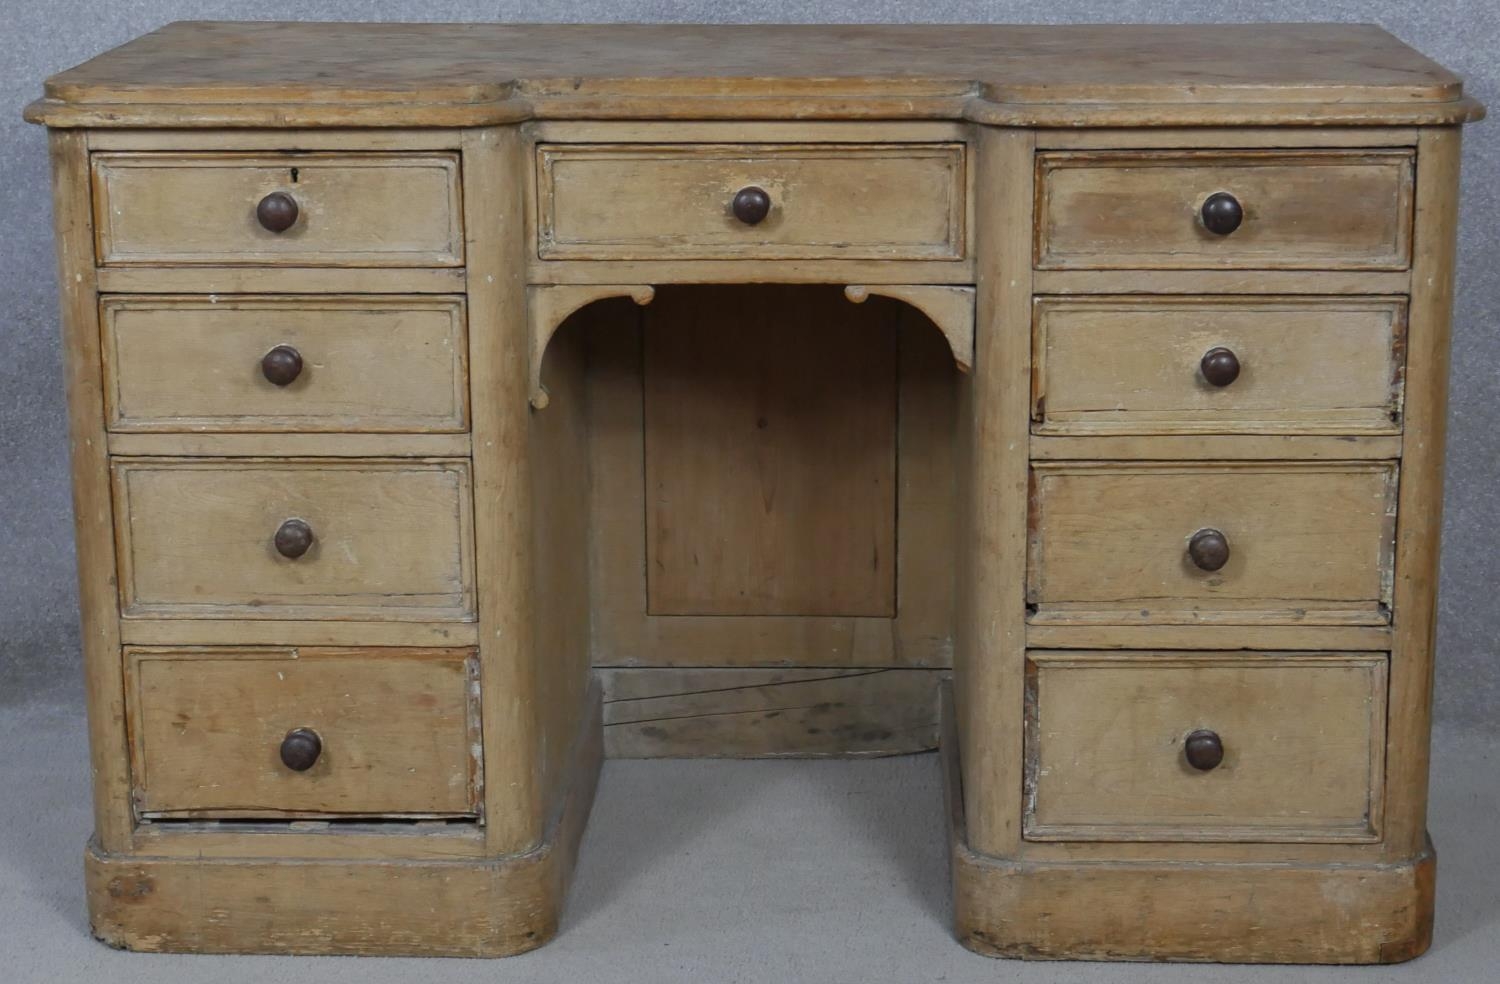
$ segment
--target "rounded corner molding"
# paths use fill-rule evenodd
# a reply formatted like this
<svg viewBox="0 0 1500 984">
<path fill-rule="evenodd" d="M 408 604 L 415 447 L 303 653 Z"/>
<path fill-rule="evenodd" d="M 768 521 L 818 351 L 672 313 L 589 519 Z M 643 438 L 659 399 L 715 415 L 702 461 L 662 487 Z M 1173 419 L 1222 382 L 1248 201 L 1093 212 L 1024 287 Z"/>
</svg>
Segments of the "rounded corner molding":
<svg viewBox="0 0 1500 984">
<path fill-rule="evenodd" d="M 966 374 L 972 371 L 974 356 L 975 288 L 966 286 L 930 285 L 875 285 L 851 284 L 844 287 L 844 295 L 851 303 L 860 304 L 876 295 L 896 299 L 921 312 L 940 330 L 948 342 L 958 370 Z"/>
<path fill-rule="evenodd" d="M 535 286 L 528 288 L 529 353 L 529 403 L 534 410 L 543 410 L 550 404 L 550 396 L 541 381 L 542 367 L 548 345 L 556 332 L 570 316 L 593 302 L 613 297 L 629 297 L 638 307 L 650 304 L 656 295 L 654 285 L 557 285 Z"/>
</svg>

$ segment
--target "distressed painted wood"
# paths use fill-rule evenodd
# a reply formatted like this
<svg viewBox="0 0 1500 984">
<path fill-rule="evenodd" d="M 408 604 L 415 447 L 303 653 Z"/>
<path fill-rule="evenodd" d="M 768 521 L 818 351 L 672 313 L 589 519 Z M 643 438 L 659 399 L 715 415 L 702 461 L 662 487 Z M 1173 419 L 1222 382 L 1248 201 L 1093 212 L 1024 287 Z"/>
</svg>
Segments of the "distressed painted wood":
<svg viewBox="0 0 1500 984">
<path fill-rule="evenodd" d="M 565 744 L 568 778 L 547 817 L 536 847 L 521 854 L 433 857 L 429 847 L 393 856 L 390 833 L 375 853 L 355 840 L 336 852 L 288 851 L 270 858 L 262 854 L 279 834 L 246 829 L 227 842 L 228 851 L 186 856 L 144 850 L 137 854 L 108 853 L 92 841 L 85 855 L 86 890 L 93 934 L 112 946 L 150 952 L 315 954 L 498 957 L 534 950 L 555 935 L 592 802 L 603 753 L 598 711 L 599 692 L 596 684 L 587 699 L 594 713 L 581 715 L 585 729 Z M 413 836 L 406 824 L 396 838 Z"/>
<path fill-rule="evenodd" d="M 1104 624 L 1221 622 L 1339 624 L 1379 624 L 1388 621 L 1397 474 L 1391 463 L 1037 463 L 1034 471 L 1027 601 L 1036 607 L 1034 620 Z M 1189 541 L 1202 530 L 1219 531 L 1229 543 L 1228 563 L 1215 570 L 1199 569 L 1189 557 Z"/>
<path fill-rule="evenodd" d="M 477 814 L 481 773 L 476 661 L 468 650 L 129 649 L 125 653 L 135 806 L 139 817 L 254 818 L 283 819 L 326 816 L 471 816 Z M 295 772 L 280 759 L 280 747 L 288 732 L 301 727 L 314 730 L 323 748 L 310 768 Z"/>
<path fill-rule="evenodd" d="M 471 474 L 468 462 L 162 459 L 119 458 L 113 465 L 115 500 L 121 520 L 116 529 L 122 614 L 128 617 L 286 618 L 290 617 L 471 618 L 475 610 Z M 293 558 L 282 555 L 273 543 L 282 525 L 295 520 L 310 526 L 314 539 L 303 555 Z"/>
<path fill-rule="evenodd" d="M 1417 852 L 1426 843 L 1431 707 L 1436 654 L 1437 598 L 1441 538 L 1450 338 L 1459 215 L 1458 184 L 1461 130 L 1449 128 L 1424 131 L 1420 142 L 1422 167 L 1417 190 L 1416 233 L 1408 351 L 1406 429 L 1396 537 L 1396 574 L 1392 590 L 1394 611 L 1389 739 L 1390 822 L 1386 833 L 1392 852 Z"/>
<path fill-rule="evenodd" d="M 1122 268 L 1118 269 L 1037 269 L 1033 276 L 1033 288 L 1037 294 L 1079 294 L 1202 295 L 1207 293 L 1230 295 L 1383 295 L 1404 293 L 1411 287 L 1410 271 L 1240 270 L 1182 270 Z"/>
<path fill-rule="evenodd" d="M 591 632 L 593 601 L 586 557 L 590 535 L 589 433 L 585 396 L 586 346 L 583 337 L 571 333 L 555 340 L 544 377 L 559 403 L 545 412 L 530 414 L 528 441 L 538 452 L 531 473 L 533 501 L 538 504 L 532 522 L 531 578 L 533 586 L 534 677 L 532 703 L 542 747 L 535 753 L 542 804 L 550 804 L 563 793 L 570 778 L 567 743 L 562 739 L 584 725 L 584 717 L 598 711 L 586 701 L 591 681 Z"/>
<path fill-rule="evenodd" d="M 530 288 L 527 294 L 529 328 L 530 404 L 537 409 L 545 409 L 551 400 L 541 381 L 547 349 L 551 339 L 565 321 L 589 305 L 610 298 L 627 295 L 638 307 L 650 304 L 656 294 L 654 288 L 648 285 L 551 285 Z"/>
<path fill-rule="evenodd" d="M 944 694 L 941 755 L 951 863 L 955 932 L 960 943 L 980 954 L 1020 959 L 1156 960 L 1194 962 L 1350 964 L 1399 963 L 1419 956 L 1431 946 L 1437 859 L 1429 841 L 1416 853 L 1393 860 L 1252 861 L 1233 856 L 1210 862 L 1177 860 L 1060 862 L 988 855 L 974 850 L 970 841 L 958 733 L 950 695 Z"/>
<path fill-rule="evenodd" d="M 1376 28 L 1349 25 L 1047 26 L 351 25 L 174 24 L 52 79 L 27 113 L 51 132 L 96 826 L 86 864 L 92 925 L 113 945 L 169 951 L 500 955 L 533 948 L 553 933 L 601 755 L 881 755 L 932 748 L 938 686 L 951 665 L 955 690 L 944 733 L 958 937 L 980 953 L 1031 957 L 1392 963 L 1419 955 L 1430 940 L 1434 869 L 1425 808 L 1448 343 L 1457 209 L 1458 124 L 1483 115 L 1456 77 Z M 289 727 L 326 730 L 326 755 L 301 774 L 277 763 Z M 1215 729 L 1225 757 L 1210 770 L 1186 765 L 1187 730 Z M 1244 221 L 1212 233 L 1199 208 L 1216 191 L 1236 195 Z M 1228 535 L 1228 562 L 1194 566 L 1188 543 L 1206 527 Z M 260 361 L 276 345 L 296 347 L 303 370 L 278 387 Z M 1234 350 L 1239 375 L 1212 386 L 1201 358 L 1215 345 Z M 298 203 L 289 226 L 256 214 L 273 192 Z"/>
<path fill-rule="evenodd" d="M 481 692 L 485 756 L 485 841 L 488 856 L 519 856 L 538 849 L 564 784 L 554 764 L 572 735 L 579 734 L 593 709 L 590 705 L 542 707 L 535 697 L 549 675 L 566 673 L 571 662 L 539 651 L 535 609 L 538 599 L 535 543 L 538 482 L 534 473 L 528 402 L 527 318 L 521 188 L 514 178 L 525 164 L 526 144 L 513 128 L 488 128 L 464 133 L 466 257 L 487 275 L 469 282 L 471 392 L 486 395 L 472 404 L 471 425 L 474 446 L 475 504 L 476 573 L 480 628 Z"/>
<path fill-rule="evenodd" d="M 243 858 L 300 859 L 334 859 L 351 856 L 403 860 L 472 859 L 484 856 L 483 829 L 478 824 L 446 818 L 419 819 L 393 822 L 379 818 L 329 820 L 265 821 L 182 820 L 139 825 L 135 840 L 141 854 L 161 858 L 195 858 L 232 855 Z"/>
<path fill-rule="evenodd" d="M 471 455 L 471 441 L 468 433 L 320 432 L 255 432 L 113 431 L 105 437 L 111 454 L 128 457 L 186 457 L 263 458 L 281 456 L 301 458 L 462 458 Z"/>
<path fill-rule="evenodd" d="M 462 297 L 287 297 L 105 296 L 102 303 L 107 413 L 111 431 L 205 431 L 466 432 L 468 408 L 466 313 Z M 300 357 L 300 371 L 290 383 L 274 384 L 264 373 L 261 360 L 277 346 L 292 346 Z"/>
<path fill-rule="evenodd" d="M 1386 654 L 1138 653 L 1032 651 L 1028 656 L 1026 838 L 1030 840 L 1101 841 L 1378 841 L 1383 803 Z M 1223 761 L 1207 772 L 1190 766 L 1183 749 L 1187 736 L 1200 729 L 1209 729 L 1221 739 Z"/>
<path fill-rule="evenodd" d="M 1085 297 L 1039 299 L 1035 316 L 1033 404 L 1034 433 L 1046 435 L 1225 433 L 1395 434 L 1400 432 L 1406 313 L 1405 299 L 1353 298 L 1334 299 Z M 1235 356 L 1239 376 L 1224 386 L 1214 385 L 1203 376 L 1202 359 L 1216 348 L 1228 348 Z"/>
<path fill-rule="evenodd" d="M 1410 149 L 1318 151 L 1138 151 L 1048 152 L 1037 155 L 1036 260 L 1040 269 L 1347 269 L 1404 270 L 1410 263 L 1414 154 Z M 1217 192 L 1233 195 L 1244 209 L 1243 223 L 1227 235 L 1206 229 L 1199 213 L 1206 199 Z"/>
<path fill-rule="evenodd" d="M 246 266 L 194 265 L 167 267 L 121 266 L 99 268 L 96 273 L 100 291 L 107 293 L 187 293 L 220 294 L 269 293 L 303 294 L 310 293 L 358 293 L 363 295 L 464 292 L 467 272 L 461 268 L 326 268 L 307 266 Z"/>
<path fill-rule="evenodd" d="M 918 310 L 932 322 L 949 342 L 956 367 L 966 373 L 972 369 L 974 340 L 974 292 L 972 288 L 940 285 L 906 286 L 872 285 L 850 285 L 845 288 L 845 296 L 854 303 L 863 303 L 871 296 L 877 295 L 896 299 Z"/>
<path fill-rule="evenodd" d="M 153 646 L 279 645 L 343 647 L 365 645 L 435 647 L 477 645 L 479 633 L 476 622 L 428 621 L 323 620 L 314 618 L 284 619 L 189 619 L 162 617 L 122 619 L 119 630 L 121 639 L 126 644 Z"/>
<path fill-rule="evenodd" d="M 1030 441 L 1031 458 L 1037 461 L 1096 461 L 1101 459 L 1175 461 L 1323 460 L 1328 461 L 1386 460 L 1400 457 L 1403 443 L 1400 435 L 1313 435 L 1291 434 L 1257 435 L 1230 434 L 1152 435 L 1090 435 L 1084 436 L 1034 435 Z"/>
<path fill-rule="evenodd" d="M 805 145 L 542 145 L 538 147 L 538 255 L 543 259 L 641 259 L 733 257 L 737 259 L 961 259 L 965 253 L 965 151 L 963 143 L 925 146 L 916 144 L 851 146 Z M 744 188 L 758 188 L 769 196 L 769 212 L 754 224 L 738 219 L 731 209 L 733 198 Z"/>
<path fill-rule="evenodd" d="M 976 187 L 976 251 L 980 261 L 976 287 L 976 336 L 974 371 L 959 379 L 958 502 L 959 543 L 964 545 L 957 569 L 954 670 L 959 728 L 970 754 L 964 761 L 975 845 L 982 851 L 998 855 L 1012 854 L 1020 844 L 1023 740 L 1025 615 L 1026 570 L 1027 422 L 1031 345 L 1020 333 L 1031 317 L 1030 276 L 1034 197 L 1029 165 L 1034 156 L 1034 133 L 1018 130 L 987 130 L 980 133 Z"/>
<path fill-rule="evenodd" d="M 298 264 L 342 266 L 458 266 L 463 264 L 463 236 L 457 155 L 450 154 L 370 155 L 299 154 L 279 156 L 106 152 L 92 156 L 98 261 L 102 264 Z M 257 222 L 257 206 L 266 195 L 291 195 L 300 209 L 294 225 L 277 233 Z"/>
<path fill-rule="evenodd" d="M 68 434 L 85 692 L 87 696 L 95 839 L 105 850 L 127 850 L 131 843 L 133 820 L 129 794 L 129 771 L 114 534 L 115 516 L 104 427 L 104 390 L 97 286 L 93 256 L 92 215 L 88 182 L 88 133 L 81 131 L 53 131 L 48 132 L 53 195 L 53 214 L 68 413 Z"/>
</svg>

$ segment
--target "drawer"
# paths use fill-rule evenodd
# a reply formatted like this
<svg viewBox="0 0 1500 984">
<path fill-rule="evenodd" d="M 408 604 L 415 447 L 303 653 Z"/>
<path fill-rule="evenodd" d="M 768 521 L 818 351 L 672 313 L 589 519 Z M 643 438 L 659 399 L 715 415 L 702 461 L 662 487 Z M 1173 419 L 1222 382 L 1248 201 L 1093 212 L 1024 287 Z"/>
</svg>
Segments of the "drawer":
<svg viewBox="0 0 1500 984">
<path fill-rule="evenodd" d="M 965 254 L 965 147 L 956 143 L 867 145 L 741 145 L 551 144 L 538 146 L 538 254 L 544 259 L 622 260 L 706 258 L 956 260 Z M 736 217 L 735 199 L 745 189 L 759 189 L 769 197 L 769 210 L 754 223 Z"/>
<path fill-rule="evenodd" d="M 1397 473 L 1395 462 L 1071 463 L 1039 462 L 1033 465 L 1027 598 L 1034 622 L 1093 624 L 1387 624 L 1393 554 Z"/>
<path fill-rule="evenodd" d="M 463 240 L 458 155 L 428 152 L 407 154 L 365 154 L 97 153 L 92 156 L 98 261 L 102 264 L 178 264 L 441 267 L 463 264 Z M 288 227 L 275 232 L 258 217 L 268 196 L 267 221 L 294 219 Z"/>
<path fill-rule="evenodd" d="M 477 660 L 471 650 L 254 649 L 126 649 L 126 683 L 134 804 L 140 817 L 277 818 L 360 816 L 455 817 L 477 815 L 481 777 Z"/>
<path fill-rule="evenodd" d="M 474 611 L 471 479 L 467 461 L 188 459 L 116 458 L 112 464 L 121 603 L 125 617 L 471 619 Z"/>
<path fill-rule="evenodd" d="M 1067 651 L 1030 653 L 1027 666 L 1025 838 L 1035 841 L 1375 841 L 1380 838 L 1388 661 L 1384 653 L 1152 653 Z"/>
<path fill-rule="evenodd" d="M 269 432 L 279 431 L 460 432 L 467 428 L 466 335 L 464 299 L 438 296 L 312 297 L 216 296 L 107 296 L 101 303 L 109 428 L 114 431 Z"/>
<path fill-rule="evenodd" d="M 1044 269 L 1276 269 L 1401 270 L 1409 266 L 1413 215 L 1413 151 L 1400 149 L 1230 152 L 1127 151 L 1046 153 L 1038 155 L 1037 267 Z M 1231 195 L 1239 210 L 1239 226 L 1223 234 L 1210 230 L 1202 215 L 1210 196 Z"/>
<path fill-rule="evenodd" d="M 1126 297 L 1066 298 L 1039 298 L 1035 310 L 1033 419 L 1038 434 L 1349 433 L 1399 433 L 1407 308 L 1403 299 L 1238 297 L 1204 298 Z"/>
</svg>

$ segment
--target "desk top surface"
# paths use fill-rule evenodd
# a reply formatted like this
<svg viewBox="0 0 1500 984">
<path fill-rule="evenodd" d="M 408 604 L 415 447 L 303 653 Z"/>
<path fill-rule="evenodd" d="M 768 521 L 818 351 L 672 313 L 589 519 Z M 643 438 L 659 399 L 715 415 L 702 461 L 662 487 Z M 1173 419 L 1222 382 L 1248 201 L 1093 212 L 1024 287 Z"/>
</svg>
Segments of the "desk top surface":
<svg viewBox="0 0 1500 984">
<path fill-rule="evenodd" d="M 532 118 L 967 119 L 1003 125 L 1218 125 L 1455 123 L 1477 118 L 1483 109 L 1464 96 L 1459 78 L 1386 32 L 1371 25 L 1322 24 L 987 26 L 970 25 L 794 26 L 424 24 L 179 22 L 162 28 L 51 78 L 27 118 L 56 126 L 484 125 Z"/>
</svg>

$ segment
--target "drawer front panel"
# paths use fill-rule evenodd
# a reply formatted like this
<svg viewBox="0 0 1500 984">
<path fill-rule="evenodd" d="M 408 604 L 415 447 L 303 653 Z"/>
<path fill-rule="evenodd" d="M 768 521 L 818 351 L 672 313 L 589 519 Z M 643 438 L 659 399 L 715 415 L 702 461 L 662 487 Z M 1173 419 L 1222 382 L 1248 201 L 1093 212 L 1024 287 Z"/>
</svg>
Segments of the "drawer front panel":
<svg viewBox="0 0 1500 984">
<path fill-rule="evenodd" d="M 1042 298 L 1036 303 L 1034 415 L 1038 434 L 1324 433 L 1398 433 L 1404 363 L 1406 304 L 1401 299 L 1240 297 L 1236 298 L 1060 298 Z M 1229 358 L 1230 373 L 1204 360 Z"/>
<path fill-rule="evenodd" d="M 1025 837 L 1031 840 L 1096 841 L 1372 841 L 1380 839 L 1388 659 L 1381 653 L 1315 654 L 1032 652 L 1028 659 L 1026 740 L 1027 750 Z"/>
<path fill-rule="evenodd" d="M 461 432 L 467 428 L 465 304 L 461 297 L 379 296 L 352 298 L 217 296 L 108 296 L 101 304 L 109 426 L 112 431 L 223 432 L 325 431 L 372 432 Z"/>
<path fill-rule="evenodd" d="M 474 612 L 471 480 L 467 461 L 313 461 L 124 459 L 113 463 L 122 608 L 126 617 L 468 619 Z"/>
<path fill-rule="evenodd" d="M 477 814 L 481 771 L 476 659 L 471 650 L 384 650 L 274 649 L 189 650 L 129 649 L 126 653 L 127 693 L 134 798 L 138 815 L 148 817 L 294 818 L 325 816 L 471 816 Z"/>
<path fill-rule="evenodd" d="M 1028 587 L 1033 622 L 1094 624 L 1385 624 L 1391 577 L 1397 470 L 1393 462 L 1248 464 L 1035 463 L 1034 467 Z"/>
<path fill-rule="evenodd" d="M 325 266 L 460 266 L 464 260 L 458 156 L 446 153 L 245 155 L 235 154 L 101 153 L 93 155 L 97 255 L 101 264 L 271 264 Z M 270 231 L 256 215 L 263 199 L 279 193 L 296 202 L 296 220 L 282 231 Z"/>
<path fill-rule="evenodd" d="M 1268 269 L 1401 270 L 1409 267 L 1413 205 L 1413 151 L 1320 150 L 1244 152 L 1113 151 L 1044 153 L 1038 156 L 1038 213 L 1036 260 L 1041 269 Z M 1233 195 L 1243 214 L 1238 227 L 1224 235 L 1209 230 L 1200 215 L 1206 199 L 1219 193 Z"/>
<path fill-rule="evenodd" d="M 624 260 L 705 258 L 955 260 L 965 253 L 965 161 L 963 144 L 834 146 L 800 145 L 553 145 L 538 147 L 538 253 L 544 259 Z M 769 194 L 770 211 L 754 225 L 737 218 L 732 207 L 738 191 L 756 187 Z"/>
</svg>

